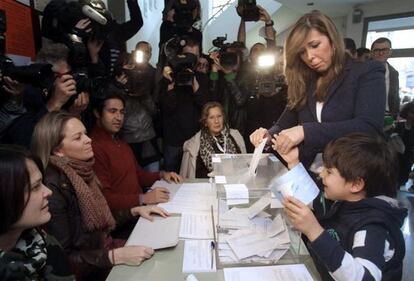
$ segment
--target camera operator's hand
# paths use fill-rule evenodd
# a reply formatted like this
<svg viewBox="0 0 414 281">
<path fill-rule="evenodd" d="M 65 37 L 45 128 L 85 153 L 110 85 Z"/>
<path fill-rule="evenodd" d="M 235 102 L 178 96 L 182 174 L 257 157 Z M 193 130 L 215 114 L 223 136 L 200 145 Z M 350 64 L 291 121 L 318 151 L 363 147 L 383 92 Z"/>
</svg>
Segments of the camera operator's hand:
<svg viewBox="0 0 414 281">
<path fill-rule="evenodd" d="M 260 17 L 259 19 L 262 21 L 267 22 L 271 21 L 271 18 L 267 11 L 261 6 L 259 5 L 257 5 L 258 9 L 259 9 Z"/>
<path fill-rule="evenodd" d="M 194 75 L 193 79 L 192 84 L 193 93 L 197 92 L 200 87 L 195 75 Z"/>
<path fill-rule="evenodd" d="M 22 95 L 24 91 L 25 87 L 25 85 L 15 80 L 13 80 L 9 77 L 5 76 L 3 78 L 4 83 L 3 90 L 10 94 L 11 95 L 16 97 Z"/>
<path fill-rule="evenodd" d="M 92 30 L 93 29 L 89 27 L 91 23 L 90 19 L 89 18 L 85 18 L 80 20 L 79 20 L 75 26 L 75 28 L 83 31 L 87 33 L 91 32 Z"/>
<path fill-rule="evenodd" d="M 99 40 L 91 37 L 88 39 L 87 46 L 91 60 L 91 61 L 93 64 L 97 64 L 99 60 L 99 55 L 98 55 L 103 45 L 104 41 L 103 40 Z"/>
<path fill-rule="evenodd" d="M 169 66 L 165 66 L 162 73 L 163 77 L 169 81 L 170 83 L 168 84 L 167 91 L 170 91 L 174 89 L 175 85 L 175 84 L 173 80 L 173 71 L 171 67 Z"/>
<path fill-rule="evenodd" d="M 221 70 L 222 70 L 222 68 L 220 64 L 219 57 L 219 52 L 217 51 L 213 51 L 215 52 L 210 53 L 210 57 L 213 61 L 213 63 L 211 69 L 212 72 L 217 72 Z"/>
<path fill-rule="evenodd" d="M 54 83 L 54 87 L 52 95 L 47 104 L 47 108 L 49 112 L 56 111 L 60 110 L 63 105 L 68 101 L 70 97 L 76 94 L 76 82 L 71 75 L 67 74 L 57 77 Z"/>
<path fill-rule="evenodd" d="M 165 78 L 171 82 L 173 82 L 173 78 L 172 77 L 173 71 L 171 67 L 169 66 L 165 66 L 163 69 L 163 73 L 162 73 L 164 78 Z"/>
<path fill-rule="evenodd" d="M 166 20 L 171 22 L 175 22 L 174 21 L 175 10 L 174 9 L 170 9 L 167 13 Z"/>
<path fill-rule="evenodd" d="M 128 76 L 124 73 L 120 74 L 122 75 L 116 76 L 116 78 L 117 82 L 123 85 L 125 85 L 128 81 Z"/>
<path fill-rule="evenodd" d="M 75 100 L 73 104 L 69 109 L 69 111 L 72 115 L 76 116 L 80 116 L 81 113 L 88 107 L 89 101 L 89 94 L 86 92 L 81 92 L 77 98 Z"/>
</svg>

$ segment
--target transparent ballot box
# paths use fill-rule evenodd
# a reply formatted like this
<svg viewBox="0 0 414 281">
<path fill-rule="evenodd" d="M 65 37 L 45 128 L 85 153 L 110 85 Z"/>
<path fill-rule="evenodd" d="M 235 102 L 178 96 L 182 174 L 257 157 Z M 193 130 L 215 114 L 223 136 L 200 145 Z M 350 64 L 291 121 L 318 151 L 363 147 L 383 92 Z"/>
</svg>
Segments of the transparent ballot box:
<svg viewBox="0 0 414 281">
<path fill-rule="evenodd" d="M 287 172 L 287 170 L 279 160 L 272 155 L 264 154 L 259 163 L 256 176 L 248 173 L 249 165 L 252 155 L 247 153 L 240 155 L 216 155 L 212 157 L 221 157 L 213 164 L 215 176 L 224 176 L 226 180 L 220 179 L 214 181 L 217 192 L 218 203 L 216 220 L 216 259 L 218 268 L 233 266 L 254 265 L 303 263 L 310 258 L 305 246 L 300 237 L 300 233 L 294 230 L 285 216 L 280 201 L 271 193 L 270 188 L 273 179 Z"/>
</svg>

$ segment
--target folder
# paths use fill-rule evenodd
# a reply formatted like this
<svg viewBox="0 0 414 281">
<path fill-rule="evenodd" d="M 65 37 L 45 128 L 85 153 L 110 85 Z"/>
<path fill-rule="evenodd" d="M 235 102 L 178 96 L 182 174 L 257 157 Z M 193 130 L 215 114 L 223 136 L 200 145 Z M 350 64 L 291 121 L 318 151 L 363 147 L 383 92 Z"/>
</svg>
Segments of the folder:
<svg viewBox="0 0 414 281">
<path fill-rule="evenodd" d="M 146 219 L 141 217 L 138 221 L 126 243 L 127 246 L 134 245 L 142 245 L 150 247 L 155 250 L 160 249 L 172 247 L 176 246 L 178 244 L 179 238 L 180 223 L 181 217 L 169 217 L 165 218 L 157 216 L 153 216 L 154 220 L 152 222 Z"/>
</svg>

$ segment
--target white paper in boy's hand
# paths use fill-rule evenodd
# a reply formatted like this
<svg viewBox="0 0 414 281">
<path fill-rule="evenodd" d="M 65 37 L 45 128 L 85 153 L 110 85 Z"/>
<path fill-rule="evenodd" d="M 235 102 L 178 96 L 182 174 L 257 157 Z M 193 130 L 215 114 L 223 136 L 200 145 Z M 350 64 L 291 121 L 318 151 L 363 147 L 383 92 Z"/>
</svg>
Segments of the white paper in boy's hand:
<svg viewBox="0 0 414 281">
<path fill-rule="evenodd" d="M 313 200 L 319 193 L 320 192 L 316 185 L 313 181 L 308 185 L 306 184 L 301 185 L 297 183 L 291 182 L 284 183 L 277 187 L 277 190 L 281 193 L 284 198 L 288 196 L 291 196 L 299 200 L 305 204 L 306 205 L 310 204 Z"/>
<path fill-rule="evenodd" d="M 288 196 L 292 196 L 301 201 L 306 205 L 310 203 L 316 198 L 320 191 L 319 189 L 302 164 L 300 163 L 286 173 L 275 179 L 272 183 L 271 188 L 272 192 L 276 194 L 279 192 L 284 197 Z"/>
</svg>

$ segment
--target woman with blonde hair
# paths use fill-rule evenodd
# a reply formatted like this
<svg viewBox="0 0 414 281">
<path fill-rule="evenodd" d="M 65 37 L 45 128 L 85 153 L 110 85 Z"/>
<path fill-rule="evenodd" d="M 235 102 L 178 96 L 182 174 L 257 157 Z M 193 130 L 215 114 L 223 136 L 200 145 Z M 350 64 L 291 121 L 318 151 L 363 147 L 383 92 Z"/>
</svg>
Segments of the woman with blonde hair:
<svg viewBox="0 0 414 281">
<path fill-rule="evenodd" d="M 212 165 L 212 154 L 229 154 L 246 153 L 245 143 L 241 135 L 237 130 L 228 128 L 228 126 L 226 122 L 224 110 L 221 104 L 217 102 L 209 102 L 203 105 L 200 122 L 203 128 L 190 139 L 185 142 L 183 146 L 183 156 L 180 171 L 180 176 L 187 178 L 205 178 L 213 170 Z"/>
<path fill-rule="evenodd" d="M 94 161 L 91 140 L 86 134 L 86 129 L 80 120 L 65 112 L 52 112 L 43 117 L 36 126 L 32 140 L 32 150 L 42 161 L 46 168 L 45 183 L 53 192 L 49 200 L 49 209 L 52 217 L 46 226 L 47 231 L 56 237 L 63 247 L 68 256 L 78 280 L 103 280 L 111 266 L 119 264 L 138 265 L 153 254 L 153 249 L 143 246 L 124 246 L 125 241 L 112 239 L 109 233 L 117 227 L 137 216 L 141 216 L 151 220 L 150 213 L 156 213 L 164 217 L 168 215 L 163 209 L 153 206 L 141 206 L 119 211 L 112 214 L 105 199 L 100 190 L 100 183 L 92 168 Z"/>
<path fill-rule="evenodd" d="M 385 84 L 384 80 L 385 68 L 381 63 L 371 61 L 364 64 L 357 63 L 346 57 L 343 40 L 331 19 L 327 16 L 318 11 L 312 11 L 299 19 L 293 27 L 285 43 L 285 74 L 288 87 L 288 103 L 286 109 L 274 126 L 269 129 L 259 128 L 249 136 L 251 141 L 256 147 L 264 137 L 268 137 L 268 142 L 272 138 L 273 147 L 281 154 L 289 152 L 293 147 L 299 147 L 300 160 L 308 169 L 313 162 L 315 170 L 322 164 L 320 156 L 326 145 L 332 140 L 353 132 L 367 133 L 372 135 L 381 134 L 385 109 Z"/>
</svg>

